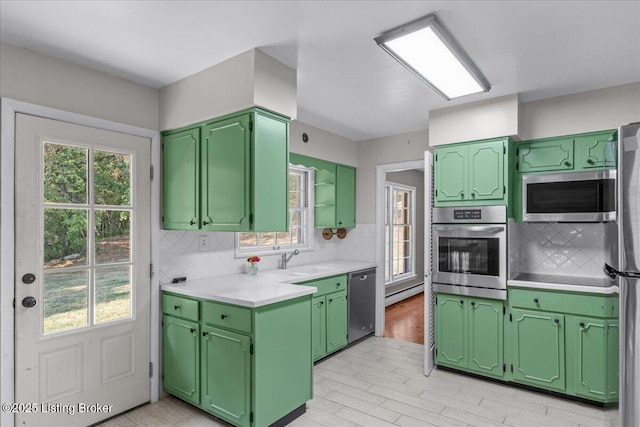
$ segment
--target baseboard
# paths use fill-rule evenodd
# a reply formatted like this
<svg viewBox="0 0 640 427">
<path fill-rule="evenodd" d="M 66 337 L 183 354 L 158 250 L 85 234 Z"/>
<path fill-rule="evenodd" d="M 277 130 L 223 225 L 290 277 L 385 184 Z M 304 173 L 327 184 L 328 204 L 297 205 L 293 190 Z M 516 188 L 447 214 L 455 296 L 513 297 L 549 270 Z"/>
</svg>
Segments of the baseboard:
<svg viewBox="0 0 640 427">
<path fill-rule="evenodd" d="M 396 303 L 413 296 L 422 293 L 424 290 L 424 284 L 421 284 L 408 289 L 389 296 L 385 298 L 385 307 Z"/>
</svg>

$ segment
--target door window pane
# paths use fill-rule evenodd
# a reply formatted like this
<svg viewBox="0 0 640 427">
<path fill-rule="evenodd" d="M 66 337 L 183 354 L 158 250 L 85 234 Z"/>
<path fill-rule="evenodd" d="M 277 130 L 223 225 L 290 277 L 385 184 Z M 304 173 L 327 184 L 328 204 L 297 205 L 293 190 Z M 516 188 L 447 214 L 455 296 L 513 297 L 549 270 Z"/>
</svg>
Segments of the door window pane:
<svg viewBox="0 0 640 427">
<path fill-rule="evenodd" d="M 131 198 L 131 155 L 95 150 L 94 153 L 94 194 L 95 204 L 99 205 L 122 206 L 129 206 Z"/>
<path fill-rule="evenodd" d="M 131 266 L 125 266 L 123 267 L 117 267 L 96 269 L 95 274 L 95 322 L 98 323 L 131 317 Z"/>
<path fill-rule="evenodd" d="M 61 331 L 88 325 L 88 281 L 89 273 L 87 269 L 72 271 L 54 271 L 45 273 L 43 277 L 43 285 L 44 335 Z"/>
<path fill-rule="evenodd" d="M 386 207 L 385 212 L 385 283 L 391 284 L 398 280 L 402 280 L 414 274 L 415 255 L 414 251 L 415 239 L 415 229 L 413 224 L 415 212 L 415 188 L 395 183 L 387 183 L 385 192 Z"/>
<path fill-rule="evenodd" d="M 130 248 L 131 232 L 130 227 L 131 211 L 105 210 L 95 210 L 95 238 L 96 250 L 95 254 L 96 264 L 120 262 L 127 262 L 131 260 Z"/>
<path fill-rule="evenodd" d="M 44 149 L 43 157 L 44 165 L 44 203 L 63 203 L 86 204 L 88 199 L 87 194 L 88 170 L 87 163 L 88 149 L 53 143 L 49 142 L 44 142 Z"/>
<path fill-rule="evenodd" d="M 44 269 L 56 268 L 83 265 L 87 265 L 87 255 L 88 211 L 85 209 L 68 209 L 44 208 Z"/>
</svg>

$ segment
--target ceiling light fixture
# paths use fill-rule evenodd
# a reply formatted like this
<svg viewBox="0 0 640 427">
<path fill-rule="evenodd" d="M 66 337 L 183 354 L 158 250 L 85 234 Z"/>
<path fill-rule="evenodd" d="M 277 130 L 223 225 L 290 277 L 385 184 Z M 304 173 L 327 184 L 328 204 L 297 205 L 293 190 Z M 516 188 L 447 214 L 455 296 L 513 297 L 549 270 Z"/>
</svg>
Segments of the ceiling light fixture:
<svg viewBox="0 0 640 427">
<path fill-rule="evenodd" d="M 384 33 L 374 39 L 379 46 L 439 94 L 447 100 L 471 94 L 490 90 L 490 85 L 477 67 L 450 34 L 440 25 L 434 14 L 418 19 Z"/>
</svg>

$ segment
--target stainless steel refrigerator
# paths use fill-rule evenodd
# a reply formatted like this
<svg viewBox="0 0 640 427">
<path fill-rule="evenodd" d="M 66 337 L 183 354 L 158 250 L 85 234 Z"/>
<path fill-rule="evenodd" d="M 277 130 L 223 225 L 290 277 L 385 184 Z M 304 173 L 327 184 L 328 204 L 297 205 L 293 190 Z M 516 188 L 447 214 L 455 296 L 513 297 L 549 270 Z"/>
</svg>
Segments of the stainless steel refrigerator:
<svg viewBox="0 0 640 427">
<path fill-rule="evenodd" d="M 615 223 L 607 223 L 605 227 L 606 262 L 605 271 L 616 280 L 619 288 L 620 326 L 619 407 L 620 425 L 624 427 L 640 427 L 640 122 L 623 126 L 618 129 L 617 180 L 617 210 Z"/>
</svg>

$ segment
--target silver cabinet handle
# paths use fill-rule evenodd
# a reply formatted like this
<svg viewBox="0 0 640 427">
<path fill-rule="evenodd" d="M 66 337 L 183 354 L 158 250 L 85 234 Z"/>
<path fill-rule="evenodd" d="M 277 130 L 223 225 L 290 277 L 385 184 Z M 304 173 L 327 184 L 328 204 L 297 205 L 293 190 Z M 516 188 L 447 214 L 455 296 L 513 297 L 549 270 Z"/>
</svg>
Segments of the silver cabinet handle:
<svg viewBox="0 0 640 427">
<path fill-rule="evenodd" d="M 484 232 L 497 233 L 505 231 L 505 227 L 499 226 L 468 226 L 458 227 L 438 226 L 434 226 L 434 230 L 441 231 L 458 231 L 465 232 L 469 231 L 478 232 Z"/>
</svg>

